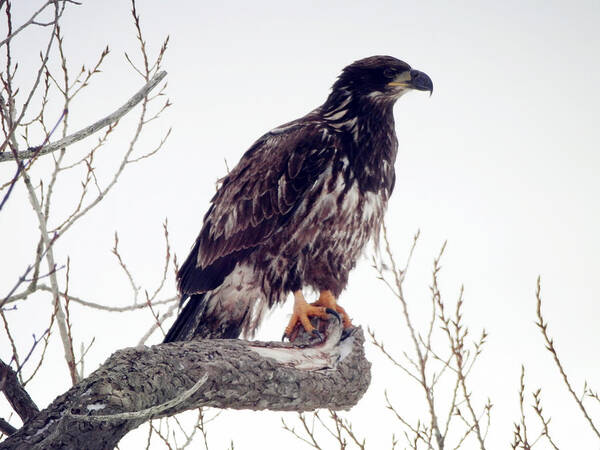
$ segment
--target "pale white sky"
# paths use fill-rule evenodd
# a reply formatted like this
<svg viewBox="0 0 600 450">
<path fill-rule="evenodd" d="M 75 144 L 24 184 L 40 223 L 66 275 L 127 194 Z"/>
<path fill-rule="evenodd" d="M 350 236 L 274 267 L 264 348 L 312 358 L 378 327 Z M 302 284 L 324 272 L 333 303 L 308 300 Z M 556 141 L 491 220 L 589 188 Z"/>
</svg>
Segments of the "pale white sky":
<svg viewBox="0 0 600 450">
<path fill-rule="evenodd" d="M 598 448 L 598 443 L 570 399 L 535 327 L 535 280 L 541 274 L 546 320 L 574 386 L 581 392 L 584 380 L 600 391 L 600 364 L 598 360 L 600 301 L 598 290 L 599 258 L 600 118 L 600 2 L 416 2 L 412 1 L 342 2 L 166 2 L 147 0 L 138 4 L 146 39 L 154 52 L 167 34 L 171 37 L 164 66 L 168 73 L 168 94 L 174 105 L 144 142 L 148 150 L 171 124 L 174 130 L 165 148 L 155 157 L 129 169 L 116 189 L 55 247 L 58 260 L 72 259 L 70 292 L 105 304 L 122 305 L 131 302 L 128 282 L 110 254 L 115 229 L 119 232 L 123 254 L 141 284 L 152 290 L 162 271 L 163 251 L 162 222 L 167 216 L 173 248 L 182 262 L 199 229 L 217 178 L 225 173 L 224 157 L 231 166 L 264 131 L 304 114 L 323 102 L 339 70 L 356 59 L 375 54 L 390 54 L 431 75 L 435 88 L 432 98 L 416 93 L 402 97 L 395 109 L 399 148 L 396 189 L 389 206 L 387 221 L 397 258 L 403 260 L 415 231 L 422 233 L 407 281 L 407 297 L 415 318 L 427 317 L 431 263 L 445 239 L 449 240 L 441 278 L 444 297 L 452 305 L 462 283 L 465 287 L 465 320 L 475 336 L 484 328 L 489 332 L 488 344 L 470 380 L 475 401 L 481 406 L 489 396 L 494 405 L 488 448 L 506 448 L 512 438 L 512 423 L 518 419 L 518 386 L 521 363 L 526 365 L 528 390 L 542 388 L 545 412 L 552 416 L 551 428 L 560 448 Z M 63 30 L 71 67 L 91 66 L 106 43 L 112 48 L 103 72 L 71 108 L 71 132 L 112 111 L 144 83 L 129 70 L 122 52 L 137 55 L 128 1 L 87 2 L 64 13 Z M 359 433 L 366 435 L 368 448 L 385 448 L 402 429 L 383 406 L 384 387 L 409 419 L 425 405 L 416 386 L 369 347 L 373 376 L 372 387 L 350 415 Z M 358 325 L 369 326 L 396 352 L 412 351 L 406 331 L 398 323 L 401 309 L 379 284 L 366 258 L 354 273 L 341 301 Z M 74 306 L 76 342 L 97 338 L 88 357 L 89 372 L 120 347 L 135 345 L 152 322 L 151 314 L 112 316 Z M 0 215 L 0 250 L 3 255 L 0 286 L 6 292 L 31 259 L 36 244 L 35 218 L 20 186 Z M 209 428 L 212 448 L 225 448 L 233 438 L 236 449 L 299 447 L 281 428 L 278 413 L 224 412 Z M 23 348 L 44 327 L 50 306 L 48 296 L 33 297 L 9 315 Z M 54 363 L 29 389 L 41 407 L 68 387 L 67 372 L 56 336 L 49 351 Z M 41 33 L 16 39 L 14 53 L 22 56 L 23 90 L 31 82 L 27 64 L 35 63 L 44 40 Z M 101 181 L 106 181 L 128 142 L 128 134 L 118 135 L 98 156 Z M 292 305 L 288 303 L 263 325 L 259 338 L 278 340 Z M 58 187 L 56 222 L 69 211 L 77 188 L 66 183 Z M 0 165 L 0 182 L 7 180 L 14 168 L 7 163 Z M 9 354 L 4 331 L 0 335 L 2 359 Z M 95 139 L 69 150 L 81 156 Z M 123 447 L 136 448 L 135 436 L 128 436 Z M 590 406 L 591 413 L 600 421 L 600 407 Z M 16 22 L 25 17 L 15 4 Z M 61 105 L 48 108 L 59 117 Z M 378 424 L 366 424 L 375 416 Z M 7 410 L 2 402 L 0 416 Z"/>
</svg>

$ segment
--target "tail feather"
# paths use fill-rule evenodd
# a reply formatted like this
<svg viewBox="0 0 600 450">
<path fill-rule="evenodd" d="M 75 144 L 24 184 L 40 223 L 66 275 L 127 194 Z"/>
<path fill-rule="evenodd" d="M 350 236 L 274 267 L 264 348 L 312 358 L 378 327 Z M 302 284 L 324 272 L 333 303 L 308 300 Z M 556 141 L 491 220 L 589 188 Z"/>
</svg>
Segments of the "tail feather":
<svg viewBox="0 0 600 450">
<path fill-rule="evenodd" d="M 179 313 L 177 318 L 169 330 L 164 339 L 163 343 L 188 340 L 194 337 L 197 328 L 202 319 L 203 311 L 205 308 L 205 294 L 197 294 L 191 296 L 183 308 Z"/>
<path fill-rule="evenodd" d="M 222 315 L 222 312 L 215 311 L 209 312 L 207 306 L 211 299 L 210 293 L 192 294 L 189 299 L 179 314 L 176 320 L 166 335 L 163 342 L 183 341 L 201 338 L 216 339 L 220 338 L 225 339 L 235 339 L 239 337 L 244 327 L 244 323 L 248 321 L 249 317 L 249 308 L 240 316 L 234 317 Z"/>
</svg>

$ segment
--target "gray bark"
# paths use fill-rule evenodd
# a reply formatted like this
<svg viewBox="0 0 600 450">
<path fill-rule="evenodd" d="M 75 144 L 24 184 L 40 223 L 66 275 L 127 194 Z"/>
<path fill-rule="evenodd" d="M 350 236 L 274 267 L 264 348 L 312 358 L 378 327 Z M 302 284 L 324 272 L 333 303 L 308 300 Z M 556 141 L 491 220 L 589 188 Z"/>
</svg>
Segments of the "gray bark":
<svg viewBox="0 0 600 450">
<path fill-rule="evenodd" d="M 63 448 L 109 449 L 114 447 L 125 434 L 150 419 L 168 416 L 204 406 L 239 409 L 287 411 L 311 411 L 319 408 L 348 409 L 355 405 L 365 392 L 370 382 L 370 363 L 364 358 L 364 336 L 360 328 L 354 329 L 348 337 L 340 339 L 341 329 L 337 321 L 331 320 L 327 332 L 328 340 L 317 345 L 299 347 L 297 343 L 251 342 L 239 340 L 202 340 L 164 344 L 148 347 L 129 348 L 117 351 L 97 370 L 58 398 L 15 433 L 0 444 L 0 449 Z"/>
</svg>

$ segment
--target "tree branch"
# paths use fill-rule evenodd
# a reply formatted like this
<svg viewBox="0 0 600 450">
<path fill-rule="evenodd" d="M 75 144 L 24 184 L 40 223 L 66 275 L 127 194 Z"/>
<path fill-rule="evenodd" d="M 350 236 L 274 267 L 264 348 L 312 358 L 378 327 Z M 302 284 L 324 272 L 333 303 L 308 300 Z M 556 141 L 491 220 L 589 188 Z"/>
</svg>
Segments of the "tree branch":
<svg viewBox="0 0 600 450">
<path fill-rule="evenodd" d="M 47 6 L 54 4 L 56 2 L 53 0 L 49 0 L 33 14 L 28 21 L 23 24 L 18 28 L 6 37 L 4 40 L 0 41 L 0 46 L 2 46 L 11 40 L 24 29 L 31 25 L 42 26 L 42 27 L 49 26 L 55 24 L 53 22 L 42 23 L 35 20 L 37 16 L 45 10 Z M 80 3 L 70 0 L 60 0 L 63 4 L 68 2 L 73 4 L 80 5 Z M 0 9 L 1 7 L 4 2 L 0 2 Z"/>
<path fill-rule="evenodd" d="M 38 414 L 39 410 L 29 395 L 21 385 L 17 377 L 17 373 L 9 366 L 0 360 L 0 389 L 4 394 L 6 398 L 14 410 L 19 416 L 23 422 L 25 422 Z"/>
<path fill-rule="evenodd" d="M 112 449 L 125 434 L 149 419 L 168 416 L 204 406 L 239 409 L 289 411 L 310 411 L 318 408 L 349 409 L 362 397 L 370 382 L 370 364 L 364 357 L 364 338 L 361 328 L 354 329 L 346 339 L 341 339 L 341 326 L 336 320 L 330 320 L 327 342 L 314 346 L 299 347 L 288 343 L 260 342 L 222 339 L 178 342 L 147 347 L 143 346 L 124 349 L 116 352 L 97 370 L 57 399 L 47 408 L 27 423 L 16 433 L 0 444 L 0 448 L 65 448 Z"/>
<path fill-rule="evenodd" d="M 158 73 L 121 107 L 113 113 L 82 129 L 58 141 L 46 145 L 41 148 L 37 147 L 33 147 L 23 151 L 17 152 L 18 159 L 23 160 L 34 156 L 38 156 L 53 152 L 59 149 L 64 148 L 85 138 L 105 127 L 115 123 L 136 106 L 167 74 L 164 70 Z M 14 153 L 9 152 L 0 152 L 0 163 L 15 159 Z"/>
<path fill-rule="evenodd" d="M 4 419 L 0 417 L 0 432 L 4 434 L 9 435 L 13 434 L 18 430 L 14 427 Z"/>
</svg>

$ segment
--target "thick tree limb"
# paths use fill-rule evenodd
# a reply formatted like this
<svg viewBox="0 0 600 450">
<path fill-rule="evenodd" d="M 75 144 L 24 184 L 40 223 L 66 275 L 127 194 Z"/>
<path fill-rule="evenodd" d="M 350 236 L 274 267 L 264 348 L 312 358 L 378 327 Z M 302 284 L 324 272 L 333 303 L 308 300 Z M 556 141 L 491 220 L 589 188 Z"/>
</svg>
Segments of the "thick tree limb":
<svg viewBox="0 0 600 450">
<path fill-rule="evenodd" d="M 82 129 L 64 138 L 52 143 L 45 145 L 41 148 L 37 147 L 30 148 L 23 151 L 17 152 L 18 159 L 22 161 L 29 158 L 46 154 L 68 146 L 81 140 L 91 135 L 104 127 L 114 124 L 137 105 L 153 88 L 157 86 L 167 73 L 164 70 L 158 73 L 135 94 L 122 106 L 113 113 Z M 0 162 L 14 160 L 16 156 L 11 152 L 0 152 Z"/>
<path fill-rule="evenodd" d="M 127 432 L 152 418 L 168 416 L 203 406 L 239 409 L 289 411 L 308 411 L 320 408 L 348 409 L 357 403 L 370 384 L 370 363 L 365 359 L 363 347 L 364 337 L 361 328 L 356 329 L 345 339 L 340 340 L 341 330 L 337 321 L 331 320 L 327 342 L 316 346 L 299 347 L 286 343 L 265 343 L 236 340 L 202 340 L 123 349 L 113 354 L 99 369 L 58 398 L 54 402 L 1 444 L 0 448 L 63 448 L 112 449 Z"/>
<path fill-rule="evenodd" d="M 8 435 L 14 434 L 17 430 L 16 428 L 12 426 L 12 425 L 2 418 L 0 418 L 0 432 L 5 434 Z"/>
<path fill-rule="evenodd" d="M 38 414 L 39 410 L 32 399 L 22 386 L 17 377 L 17 373 L 9 366 L 0 360 L 0 391 L 2 391 L 14 410 L 19 416 L 24 423 Z"/>
</svg>

